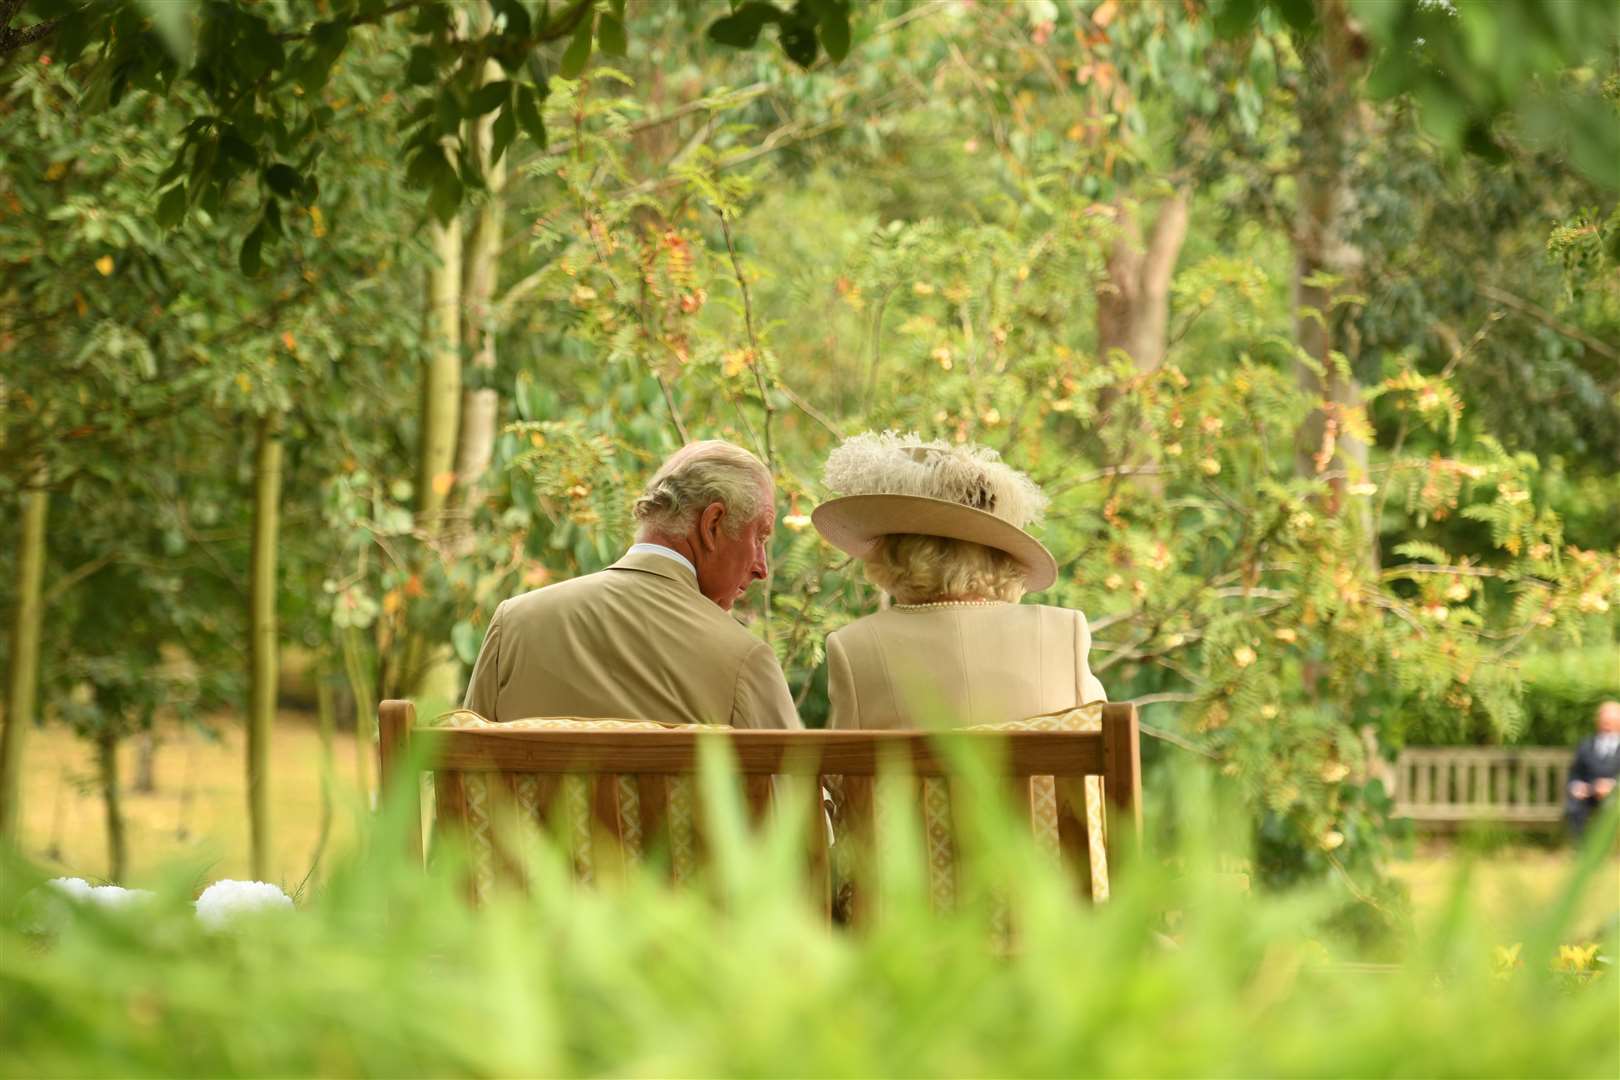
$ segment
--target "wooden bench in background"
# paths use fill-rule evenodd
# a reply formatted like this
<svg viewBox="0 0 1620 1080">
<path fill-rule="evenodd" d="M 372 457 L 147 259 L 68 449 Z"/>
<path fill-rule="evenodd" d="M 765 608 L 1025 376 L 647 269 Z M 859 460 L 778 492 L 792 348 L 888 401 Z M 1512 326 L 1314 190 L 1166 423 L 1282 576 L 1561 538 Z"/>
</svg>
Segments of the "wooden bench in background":
<svg viewBox="0 0 1620 1080">
<path fill-rule="evenodd" d="M 1556 826 L 1562 821 L 1571 749 L 1547 747 L 1462 747 L 1412 748 L 1401 750 L 1394 766 L 1394 815 L 1412 819 L 1417 825 L 1452 829 L 1469 822 L 1490 823 L 1528 828 Z"/>
<path fill-rule="evenodd" d="M 936 901 L 951 892 L 951 839 L 942 845 L 938 834 L 941 806 L 950 820 L 953 791 L 961 791 L 948 744 L 995 755 L 1002 765 L 1015 813 L 1062 858 L 1083 895 L 1093 896 L 1092 845 L 1084 786 L 1088 777 L 1101 777 L 1107 810 L 1100 825 L 1112 861 L 1137 838 L 1141 822 L 1139 729 L 1134 705 L 1103 705 L 1100 731 L 916 732 L 884 731 L 765 731 L 641 725 L 613 731 L 599 721 L 585 730 L 542 730 L 499 724 L 471 727 L 418 727 L 411 702 L 385 701 L 379 711 L 380 763 L 385 792 L 399 792 L 420 824 L 420 783 L 406 771 L 414 741 L 429 742 L 416 771 L 433 773 L 437 830 L 488 845 L 489 867 L 468 884 L 475 902 L 506 879 L 521 887 L 517 860 L 501 850 L 502 819 L 545 830 L 575 857 L 575 875 L 589 879 L 657 855 L 678 882 L 703 855 L 702 800 L 695 796 L 700 744 L 722 739 L 729 747 L 748 818 L 758 823 L 783 799 L 805 801 L 807 866 L 821 906 L 831 910 L 831 875 L 821 796 L 829 777 L 841 791 L 840 842 L 869 853 L 877 842 L 875 780 L 898 764 L 909 773 L 922 826 Z M 408 839 L 415 857 L 423 857 L 420 827 Z M 853 918 L 866 913 L 857 887 Z"/>
</svg>

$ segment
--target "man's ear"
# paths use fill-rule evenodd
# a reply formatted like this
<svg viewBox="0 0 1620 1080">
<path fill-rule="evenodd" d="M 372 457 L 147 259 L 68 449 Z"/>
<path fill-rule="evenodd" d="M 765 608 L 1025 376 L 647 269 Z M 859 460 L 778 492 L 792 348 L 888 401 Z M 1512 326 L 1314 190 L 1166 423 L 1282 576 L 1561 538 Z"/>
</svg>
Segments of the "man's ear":
<svg viewBox="0 0 1620 1080">
<path fill-rule="evenodd" d="M 701 511 L 697 521 L 697 542 L 702 549 L 711 550 L 716 546 L 726 508 L 723 503 L 716 501 L 708 505 Z"/>
</svg>

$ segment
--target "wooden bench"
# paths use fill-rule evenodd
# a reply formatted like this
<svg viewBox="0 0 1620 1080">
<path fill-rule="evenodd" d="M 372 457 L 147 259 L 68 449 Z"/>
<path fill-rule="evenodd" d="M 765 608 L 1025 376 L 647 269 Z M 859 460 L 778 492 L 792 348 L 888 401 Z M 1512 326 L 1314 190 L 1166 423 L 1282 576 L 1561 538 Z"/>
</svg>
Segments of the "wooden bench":
<svg viewBox="0 0 1620 1080">
<path fill-rule="evenodd" d="M 1103 705 L 1100 730 L 922 731 L 766 731 L 638 725 L 619 731 L 597 721 L 590 730 L 536 730 L 533 726 L 568 722 L 536 721 L 468 727 L 418 727 L 411 702 L 385 700 L 379 709 L 380 773 L 386 795 L 404 800 L 411 825 L 407 842 L 415 859 L 423 858 L 419 774 L 433 773 L 436 833 L 480 842 L 495 853 L 487 868 L 468 882 L 475 903 L 504 881 L 523 886 L 516 856 L 502 844 L 503 822 L 541 829 L 574 855 L 576 876 L 590 880 L 655 858 L 678 883 L 702 857 L 706 833 L 703 800 L 695 795 L 701 747 L 716 743 L 729 751 L 746 816 L 754 823 L 797 800 L 805 823 L 807 869 L 820 906 L 830 911 L 832 880 L 822 796 L 828 782 L 840 792 L 839 839 L 844 855 L 875 852 L 879 819 L 896 765 L 907 778 L 928 851 L 934 899 L 950 899 L 953 837 L 941 835 L 941 820 L 951 821 L 964 780 L 956 764 L 965 752 L 998 762 L 1015 812 L 1068 868 L 1083 895 L 1095 896 L 1092 854 L 1100 830 L 1111 863 L 1136 842 L 1141 822 L 1139 730 L 1134 705 Z M 1088 826 L 1087 778 L 1100 778 L 1107 807 L 1095 831 Z M 851 914 L 858 921 L 869 913 L 857 887 Z M 419 756 L 411 756 L 417 742 L 429 744 Z"/>
<path fill-rule="evenodd" d="M 1413 747 L 1400 751 L 1394 767 L 1394 814 L 1425 826 L 1451 829 L 1470 822 L 1490 823 L 1527 828 L 1555 826 L 1562 821 L 1572 750 L 1552 747 Z"/>
</svg>

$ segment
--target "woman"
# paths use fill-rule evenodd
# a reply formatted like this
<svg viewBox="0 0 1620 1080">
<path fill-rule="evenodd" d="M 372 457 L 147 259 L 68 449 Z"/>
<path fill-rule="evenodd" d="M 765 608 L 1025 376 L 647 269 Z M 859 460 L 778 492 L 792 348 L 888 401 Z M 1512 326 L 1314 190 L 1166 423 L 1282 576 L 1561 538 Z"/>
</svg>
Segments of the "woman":
<svg viewBox="0 0 1620 1080">
<path fill-rule="evenodd" d="M 841 496 L 816 507 L 811 519 L 827 542 L 864 561 L 866 576 L 892 599 L 892 605 L 830 634 L 826 643 L 832 728 L 867 729 L 1002 724 L 1107 699 L 1088 667 L 1090 636 L 1085 617 L 1076 610 L 1018 603 L 1025 593 L 1046 588 L 1056 580 L 1056 561 L 1025 529 L 1042 514 L 1047 500 L 1030 478 L 1000 461 L 993 449 L 921 441 L 918 437 L 868 433 L 848 439 L 828 457 L 826 483 Z"/>
</svg>

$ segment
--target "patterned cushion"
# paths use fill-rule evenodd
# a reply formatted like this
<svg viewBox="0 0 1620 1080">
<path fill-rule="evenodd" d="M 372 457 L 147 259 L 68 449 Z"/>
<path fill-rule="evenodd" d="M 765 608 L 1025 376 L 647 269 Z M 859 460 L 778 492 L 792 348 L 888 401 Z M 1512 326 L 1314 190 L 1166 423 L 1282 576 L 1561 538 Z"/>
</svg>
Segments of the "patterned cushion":
<svg viewBox="0 0 1620 1080">
<path fill-rule="evenodd" d="M 511 862 L 503 857 L 496 837 L 494 801 L 508 790 L 517 820 L 543 828 L 548 825 L 540 803 L 542 775 L 531 773 L 498 773 L 459 770 L 450 775 L 459 777 L 466 813 L 464 825 L 473 893 L 478 902 L 484 902 L 494 890 L 500 866 Z M 553 815 L 558 833 L 554 838 L 565 846 L 580 881 L 593 881 L 597 871 L 596 833 L 599 829 L 593 813 L 592 789 L 597 776 L 567 775 L 560 778 Z M 469 710 L 456 709 L 437 717 L 434 726 L 462 729 L 495 729 L 567 731 L 677 731 L 690 725 L 633 720 L 541 716 L 497 723 Z M 692 878 L 696 868 L 694 777 L 677 775 L 668 777 L 666 814 L 673 876 L 678 883 Z M 639 785 L 634 773 L 599 777 L 611 781 L 619 845 L 629 863 L 639 864 L 644 855 Z"/>
<path fill-rule="evenodd" d="M 1103 822 L 1103 791 L 1101 777 L 1086 777 L 1083 782 L 1085 794 L 1085 819 L 1090 857 L 1092 896 L 1094 901 L 1106 900 L 1109 894 L 1107 858 Z M 965 730 L 1008 732 L 1026 731 L 1074 732 L 1095 732 L 1101 730 L 1101 701 L 1061 712 L 997 724 L 975 725 Z M 1031 777 L 1032 809 L 1031 818 L 1037 844 L 1055 858 L 1059 851 L 1058 808 L 1055 779 L 1051 776 Z"/>
</svg>

